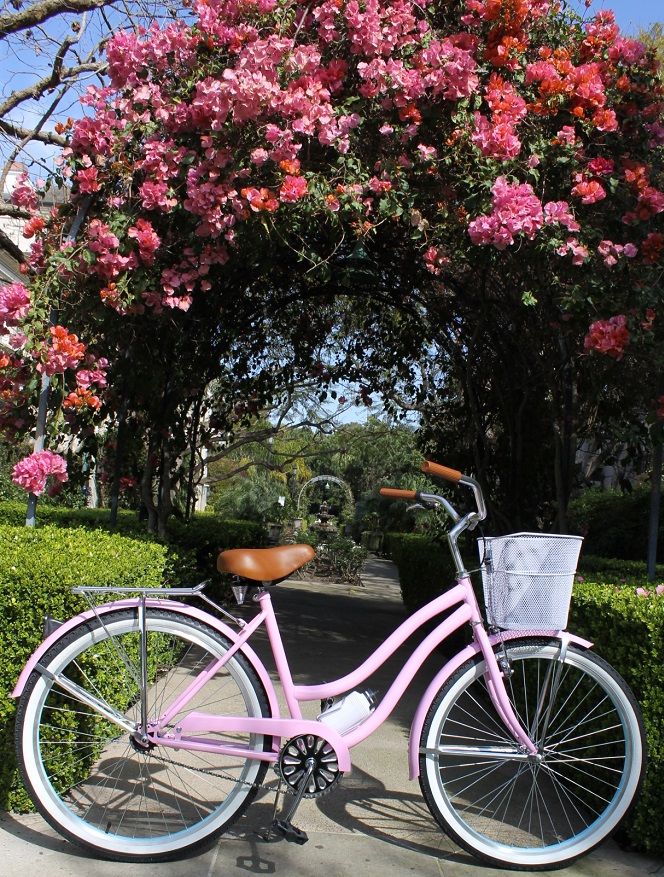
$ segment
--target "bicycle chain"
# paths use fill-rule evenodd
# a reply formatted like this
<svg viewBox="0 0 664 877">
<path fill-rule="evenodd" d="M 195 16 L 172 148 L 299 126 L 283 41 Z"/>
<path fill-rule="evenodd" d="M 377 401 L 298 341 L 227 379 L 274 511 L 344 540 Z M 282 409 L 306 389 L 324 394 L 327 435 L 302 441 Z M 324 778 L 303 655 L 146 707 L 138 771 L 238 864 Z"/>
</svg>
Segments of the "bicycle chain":
<svg viewBox="0 0 664 877">
<path fill-rule="evenodd" d="M 167 759 L 154 754 L 154 752 L 150 752 L 150 757 L 166 764 L 171 764 L 189 770 L 202 773 L 206 775 L 228 780 L 234 783 L 243 785 L 256 790 L 275 791 L 274 788 L 264 783 L 252 783 L 232 776 L 223 772 L 215 772 L 201 768 L 197 768 L 187 764 L 171 759 Z M 276 770 L 279 781 L 279 785 L 276 790 L 281 792 L 283 794 L 294 795 L 298 792 L 284 783 Z M 279 788 L 284 784 L 286 788 Z"/>
</svg>

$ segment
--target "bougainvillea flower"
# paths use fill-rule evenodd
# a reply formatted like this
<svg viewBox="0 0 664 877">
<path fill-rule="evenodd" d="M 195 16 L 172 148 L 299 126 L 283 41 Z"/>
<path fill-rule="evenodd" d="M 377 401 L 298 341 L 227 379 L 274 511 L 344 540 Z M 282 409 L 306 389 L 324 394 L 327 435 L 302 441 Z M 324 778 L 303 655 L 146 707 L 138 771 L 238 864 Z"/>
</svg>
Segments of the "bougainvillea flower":
<svg viewBox="0 0 664 877">
<path fill-rule="evenodd" d="M 60 482 L 66 482 L 68 478 L 66 460 L 59 455 L 48 450 L 42 450 L 24 458 L 14 466 L 12 474 L 12 481 L 18 486 L 36 495 L 40 495 L 44 491 L 47 479 L 50 475 Z"/>
</svg>

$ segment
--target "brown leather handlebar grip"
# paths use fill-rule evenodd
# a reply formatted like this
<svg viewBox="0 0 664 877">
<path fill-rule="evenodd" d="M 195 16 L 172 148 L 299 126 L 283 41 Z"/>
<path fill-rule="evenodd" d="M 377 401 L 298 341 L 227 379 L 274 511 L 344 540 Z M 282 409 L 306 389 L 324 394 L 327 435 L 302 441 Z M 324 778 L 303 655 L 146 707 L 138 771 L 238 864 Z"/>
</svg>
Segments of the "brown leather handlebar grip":
<svg viewBox="0 0 664 877">
<path fill-rule="evenodd" d="M 461 472 L 431 461 L 426 461 L 422 464 L 421 469 L 424 473 L 432 475 L 454 483 L 458 483 L 464 475 Z"/>
<path fill-rule="evenodd" d="M 410 500 L 415 500 L 417 497 L 417 492 L 413 490 L 405 490 L 385 487 L 381 487 L 379 492 L 383 496 L 397 499 Z"/>
</svg>

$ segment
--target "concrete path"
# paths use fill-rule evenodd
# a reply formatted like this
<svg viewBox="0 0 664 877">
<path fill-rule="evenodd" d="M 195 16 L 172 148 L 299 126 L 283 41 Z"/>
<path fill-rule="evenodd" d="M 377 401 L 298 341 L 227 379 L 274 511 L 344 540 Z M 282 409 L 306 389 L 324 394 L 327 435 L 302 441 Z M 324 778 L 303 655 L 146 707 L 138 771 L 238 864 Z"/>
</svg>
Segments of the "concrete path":
<svg viewBox="0 0 664 877">
<path fill-rule="evenodd" d="M 301 847 L 282 841 L 266 844 L 255 833 L 271 820 L 272 796 L 259 798 L 232 831 L 204 854 L 163 865 L 127 865 L 92 859 L 54 834 L 39 816 L 0 815 L 0 874 L 18 877 L 145 877 L 158 873 L 164 877 L 242 877 L 253 874 L 287 877 L 339 877 L 357 873 L 369 877 L 415 874 L 419 877 L 498 877 L 515 873 L 486 867 L 455 847 L 440 831 L 422 801 L 418 783 L 408 781 L 406 751 L 410 721 L 419 696 L 441 659 L 432 659 L 434 664 L 422 673 L 388 721 L 373 737 L 353 750 L 354 768 L 328 796 L 303 802 L 294 821 L 309 834 L 309 843 Z M 275 589 L 274 598 L 296 681 L 305 683 L 340 677 L 363 661 L 378 643 L 405 618 L 394 567 L 387 561 L 371 557 L 364 567 L 362 588 L 291 580 Z M 623 852 L 611 841 L 574 865 L 557 872 L 561 877 L 664 877 L 664 862 Z M 385 691 L 399 664 L 398 655 L 368 685 Z M 257 642 L 257 650 L 264 653 L 265 641 Z"/>
</svg>

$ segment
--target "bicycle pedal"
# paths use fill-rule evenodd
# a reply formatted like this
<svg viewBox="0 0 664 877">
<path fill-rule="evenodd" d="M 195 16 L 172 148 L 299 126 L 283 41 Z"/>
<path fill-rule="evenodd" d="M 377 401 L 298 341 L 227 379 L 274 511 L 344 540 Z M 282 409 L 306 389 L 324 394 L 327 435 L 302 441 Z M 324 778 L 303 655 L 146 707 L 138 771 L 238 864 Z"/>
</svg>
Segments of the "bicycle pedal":
<svg viewBox="0 0 664 877">
<path fill-rule="evenodd" d="M 307 833 L 286 820 L 275 819 L 272 824 L 271 829 L 282 836 L 287 842 L 302 845 L 306 843 L 309 839 Z"/>
</svg>

